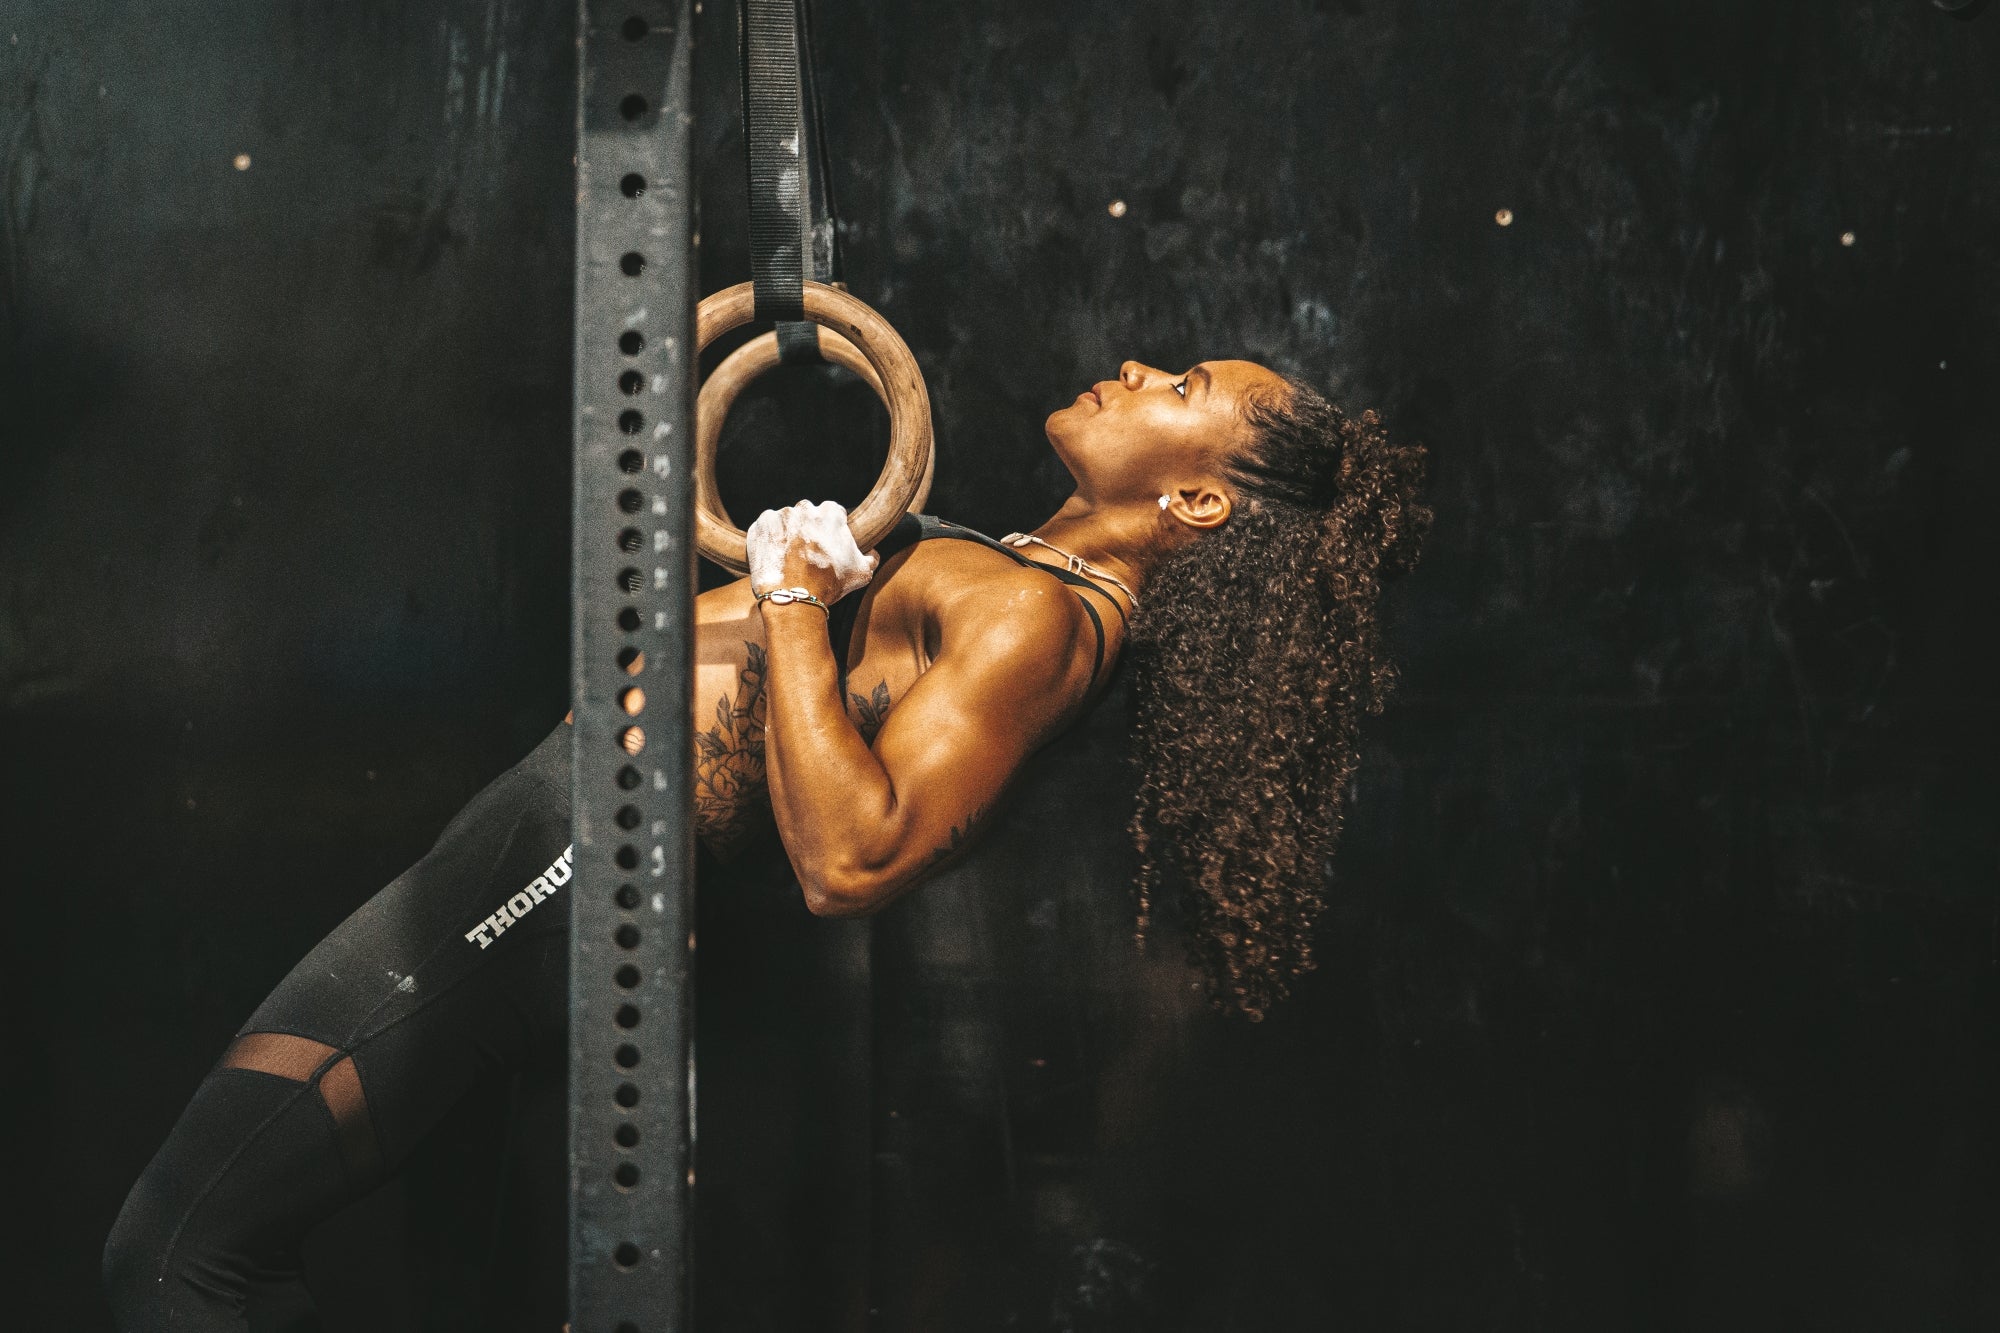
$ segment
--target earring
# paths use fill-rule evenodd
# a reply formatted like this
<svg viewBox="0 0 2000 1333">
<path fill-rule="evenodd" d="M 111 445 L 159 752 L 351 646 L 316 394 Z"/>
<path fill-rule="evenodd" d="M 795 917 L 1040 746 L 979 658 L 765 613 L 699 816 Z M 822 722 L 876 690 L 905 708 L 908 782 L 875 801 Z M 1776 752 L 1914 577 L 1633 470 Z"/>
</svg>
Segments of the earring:
<svg viewBox="0 0 2000 1333">
<path fill-rule="evenodd" d="M 1163 493 L 1159 498 L 1159 507 L 1163 510 L 1168 509 L 1170 502 L 1170 495 Z"/>
</svg>

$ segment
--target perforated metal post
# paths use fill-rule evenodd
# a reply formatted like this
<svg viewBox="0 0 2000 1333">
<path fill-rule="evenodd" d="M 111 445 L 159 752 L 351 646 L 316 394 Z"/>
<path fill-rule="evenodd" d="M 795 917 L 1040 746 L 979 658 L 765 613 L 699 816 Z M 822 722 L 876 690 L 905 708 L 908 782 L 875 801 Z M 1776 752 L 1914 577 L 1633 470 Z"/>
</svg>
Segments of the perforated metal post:
<svg viewBox="0 0 2000 1333">
<path fill-rule="evenodd" d="M 694 578 L 690 473 L 693 382 L 694 200 L 690 166 L 693 28 L 689 0 L 580 0 L 575 311 L 573 625 L 574 869 L 570 993 L 570 1312 L 572 1333 L 681 1333 L 691 1325 L 693 835 L 689 722 Z"/>
</svg>

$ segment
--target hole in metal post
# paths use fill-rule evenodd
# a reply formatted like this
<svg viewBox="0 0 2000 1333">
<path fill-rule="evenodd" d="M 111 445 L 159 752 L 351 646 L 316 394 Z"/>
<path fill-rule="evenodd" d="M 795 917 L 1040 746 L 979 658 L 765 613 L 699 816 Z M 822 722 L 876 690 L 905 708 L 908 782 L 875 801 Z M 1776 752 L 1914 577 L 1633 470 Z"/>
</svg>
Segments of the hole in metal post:
<svg viewBox="0 0 2000 1333">
<path fill-rule="evenodd" d="M 634 686 L 622 691 L 619 697 L 620 707 L 630 716 L 636 716 L 644 709 L 646 698 L 642 688 Z"/>
<path fill-rule="evenodd" d="M 625 528 L 618 534 L 617 543 L 620 550 L 627 553 L 635 553 L 640 550 L 643 545 L 643 535 L 639 530 L 632 528 Z M 627 648 L 624 652 L 629 653 L 636 652 L 636 649 Z"/>
<path fill-rule="evenodd" d="M 618 905 L 625 910 L 636 910 L 640 905 L 642 896 L 636 886 L 630 884 L 620 885 L 616 893 L 615 898 Z"/>
<path fill-rule="evenodd" d="M 644 454 L 636 449 L 629 449 L 621 452 L 618 461 L 621 471 L 630 474 L 638 473 L 644 470 L 645 462 Z"/>
<path fill-rule="evenodd" d="M 637 1026 L 641 1020 L 641 1011 L 636 1005 L 624 1004 L 617 1009 L 614 1019 L 618 1027 L 629 1030 Z"/>
<path fill-rule="evenodd" d="M 628 595 L 634 595 L 643 590 L 645 582 L 643 574 L 637 569 L 628 567 L 620 571 L 616 578 L 619 588 Z"/>
<path fill-rule="evenodd" d="M 641 1258 L 641 1253 L 638 1246 L 629 1241 L 620 1243 L 613 1252 L 613 1260 L 619 1268 L 628 1270 L 637 1266 Z"/>
<path fill-rule="evenodd" d="M 636 632 L 642 625 L 643 619 L 636 609 L 627 607 L 618 614 L 617 621 L 618 628 L 627 632 Z"/>
<path fill-rule="evenodd" d="M 621 192 L 628 198 L 635 199 L 642 197 L 646 190 L 647 184 L 645 177 L 638 173 L 629 173 L 621 178 L 620 185 Z"/>
<path fill-rule="evenodd" d="M 645 342 L 643 334 L 636 330 L 628 330 L 619 337 L 619 349 L 626 355 L 636 355 L 644 348 Z"/>
<path fill-rule="evenodd" d="M 632 1083 L 620 1083 L 614 1094 L 614 1100 L 622 1107 L 629 1109 L 637 1105 L 640 1099 L 640 1089 Z"/>
<path fill-rule="evenodd" d="M 643 672 L 645 665 L 644 651 L 628 646 L 618 652 L 617 659 L 619 667 L 629 675 L 636 676 Z"/>
<path fill-rule="evenodd" d="M 620 260 L 620 267 L 625 276 L 636 277 L 642 273 L 646 265 L 646 260 L 642 253 L 634 251 L 623 254 Z"/>
<path fill-rule="evenodd" d="M 642 973 L 636 966 L 628 963 L 620 966 L 614 975 L 614 981 L 616 985 L 625 990 L 635 989 L 642 982 Z"/>
<path fill-rule="evenodd" d="M 620 390 L 628 396 L 637 395 L 645 388 L 646 378 L 641 372 L 634 370 L 626 370 L 619 376 L 618 383 Z"/>
<path fill-rule="evenodd" d="M 614 1132 L 614 1138 L 618 1146 L 629 1149 L 637 1146 L 640 1140 L 640 1131 L 636 1125 L 626 1122 L 618 1125 Z"/>
<path fill-rule="evenodd" d="M 622 828 L 628 830 L 635 828 L 642 822 L 643 817 L 637 806 L 627 805 L 620 808 L 615 815 L 615 822 Z"/>
<path fill-rule="evenodd" d="M 627 923 L 619 927 L 615 933 L 614 937 L 617 944 L 626 949 L 635 949 L 641 941 L 641 933 L 635 925 Z"/>
<path fill-rule="evenodd" d="M 643 494 L 635 489 L 629 489 L 620 493 L 617 503 L 622 511 L 628 513 L 638 513 L 644 508 L 645 498 Z"/>
<path fill-rule="evenodd" d="M 649 33 L 649 25 L 643 17 L 635 15 L 625 19 L 621 29 L 622 35 L 629 41 L 640 41 Z"/>
<path fill-rule="evenodd" d="M 618 106 L 621 114 L 626 121 L 636 121 L 645 115 L 649 108 L 647 100 L 641 95 L 634 93 L 623 98 Z"/>
<path fill-rule="evenodd" d="M 630 845 L 620 846 L 615 854 L 614 861 L 621 869 L 630 870 L 636 868 L 640 859 L 638 850 Z"/>
<path fill-rule="evenodd" d="M 618 419 L 618 426 L 622 433 L 629 435 L 636 435 L 644 428 L 644 418 L 642 413 L 632 409 L 627 409 L 621 413 Z"/>
<path fill-rule="evenodd" d="M 640 1062 L 641 1056 L 637 1047 L 628 1043 L 619 1046 L 614 1054 L 614 1059 L 619 1068 L 630 1069 L 636 1067 Z"/>
<path fill-rule="evenodd" d="M 620 769 L 616 777 L 617 785 L 624 790 L 633 790 L 642 784 L 644 780 L 643 775 L 636 767 L 628 765 Z"/>
<path fill-rule="evenodd" d="M 620 1162 L 614 1170 L 614 1179 L 619 1186 L 626 1189 L 631 1189 L 638 1184 L 640 1177 L 640 1171 L 637 1165 L 631 1162 Z"/>
</svg>

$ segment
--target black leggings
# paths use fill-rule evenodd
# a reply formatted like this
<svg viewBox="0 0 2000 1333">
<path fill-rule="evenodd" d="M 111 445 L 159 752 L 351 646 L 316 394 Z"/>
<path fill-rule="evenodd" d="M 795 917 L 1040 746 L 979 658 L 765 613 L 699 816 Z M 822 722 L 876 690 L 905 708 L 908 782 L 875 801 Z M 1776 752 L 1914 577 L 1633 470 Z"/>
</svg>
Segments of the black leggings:
<svg viewBox="0 0 2000 1333">
<path fill-rule="evenodd" d="M 484 789 L 455 817 L 423 859 L 371 898 L 305 957 L 259 1007 L 199 1089 L 125 1202 L 105 1248 L 105 1284 L 121 1330 L 241 1330 L 247 1289 L 298 1282 L 300 1244 L 307 1230 L 382 1182 L 486 1069 L 520 1066 L 531 1051 L 566 1040 L 568 907 L 562 888 L 570 879 L 569 727 L 560 724 L 531 754 Z"/>
</svg>

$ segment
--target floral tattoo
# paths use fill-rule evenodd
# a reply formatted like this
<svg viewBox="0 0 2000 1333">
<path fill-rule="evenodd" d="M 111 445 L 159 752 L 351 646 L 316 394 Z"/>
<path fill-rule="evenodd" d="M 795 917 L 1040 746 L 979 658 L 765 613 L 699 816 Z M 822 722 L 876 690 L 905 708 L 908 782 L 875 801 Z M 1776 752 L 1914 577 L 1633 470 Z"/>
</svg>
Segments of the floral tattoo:
<svg viewBox="0 0 2000 1333">
<path fill-rule="evenodd" d="M 877 683 L 869 696 L 853 693 L 849 696 L 859 717 L 857 728 L 862 737 L 871 747 L 883 724 L 891 705 L 891 697 L 885 681 Z"/>
<path fill-rule="evenodd" d="M 741 848 L 768 802 L 765 780 L 766 655 L 761 645 L 746 640 L 746 663 L 739 675 L 739 688 L 733 701 L 725 695 L 715 703 L 716 726 L 696 734 L 695 797 L 698 832 L 718 855 L 726 857 Z"/>
</svg>

